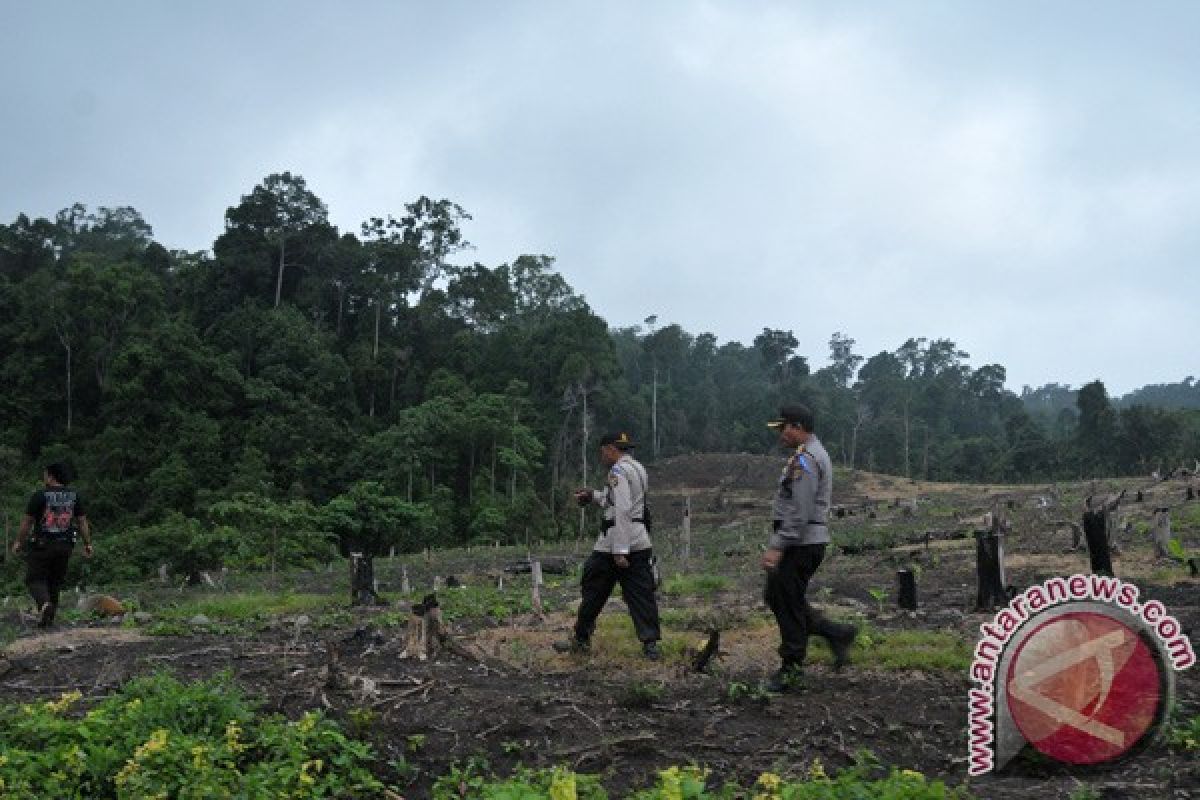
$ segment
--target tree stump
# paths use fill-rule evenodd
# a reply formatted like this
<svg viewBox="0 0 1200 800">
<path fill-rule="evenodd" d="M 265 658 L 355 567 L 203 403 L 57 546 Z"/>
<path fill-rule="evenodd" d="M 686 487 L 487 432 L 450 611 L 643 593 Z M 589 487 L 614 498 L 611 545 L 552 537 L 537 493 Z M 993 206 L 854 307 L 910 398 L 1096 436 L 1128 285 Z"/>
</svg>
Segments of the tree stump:
<svg viewBox="0 0 1200 800">
<path fill-rule="evenodd" d="M 973 531 L 977 544 L 976 552 L 977 560 L 977 597 L 975 607 L 976 611 L 992 611 L 999 604 L 1008 602 L 1004 570 L 1003 530 L 997 523 L 999 518 L 994 518 L 992 529 Z"/>
<path fill-rule="evenodd" d="M 531 559 L 532 568 L 531 573 L 531 606 L 534 613 L 541 620 L 545 619 L 540 592 L 540 589 L 543 584 L 542 567 L 540 561 Z"/>
<path fill-rule="evenodd" d="M 1171 558 L 1169 547 L 1172 533 L 1171 528 L 1170 512 L 1169 508 L 1162 507 L 1155 510 L 1154 515 L 1154 522 L 1151 533 L 1156 558 Z"/>
<path fill-rule="evenodd" d="M 686 495 L 684 499 L 684 506 L 682 522 L 682 557 L 685 564 L 690 560 L 691 546 L 691 504 L 690 495 Z"/>
<path fill-rule="evenodd" d="M 351 552 L 351 604 L 356 606 L 369 605 L 381 605 L 382 601 L 376 590 L 376 585 L 373 567 L 373 556 L 360 552 Z"/>
<path fill-rule="evenodd" d="M 1076 551 L 1081 547 L 1083 538 L 1083 532 L 1079 523 L 1072 522 L 1070 523 L 1072 538 L 1071 551 Z"/>
<path fill-rule="evenodd" d="M 908 569 L 897 570 L 898 594 L 898 604 L 901 609 L 914 610 L 918 609 L 916 575 L 912 570 Z"/>
<path fill-rule="evenodd" d="M 1083 529 L 1089 555 L 1091 571 L 1095 574 L 1111 576 L 1114 574 L 1108 542 L 1107 531 L 1107 520 L 1108 514 L 1103 510 L 1098 511 L 1085 511 L 1083 515 Z"/>
</svg>

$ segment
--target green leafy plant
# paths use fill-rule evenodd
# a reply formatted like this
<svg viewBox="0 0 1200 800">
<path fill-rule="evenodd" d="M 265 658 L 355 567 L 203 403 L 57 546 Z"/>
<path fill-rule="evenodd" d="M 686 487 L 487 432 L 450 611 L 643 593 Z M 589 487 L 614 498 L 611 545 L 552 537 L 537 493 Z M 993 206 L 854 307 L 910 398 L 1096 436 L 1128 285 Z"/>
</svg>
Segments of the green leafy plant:
<svg viewBox="0 0 1200 800">
<path fill-rule="evenodd" d="M 726 686 L 725 695 L 730 702 L 748 702 L 765 703 L 769 702 L 771 695 L 764 687 L 757 683 L 749 683 L 737 681 L 732 681 Z"/>
<path fill-rule="evenodd" d="M 886 589 L 879 587 L 872 587 L 867 590 L 871 597 L 875 599 L 878 605 L 878 610 L 880 614 L 884 614 L 884 602 L 887 597 L 887 593 Z"/>
</svg>

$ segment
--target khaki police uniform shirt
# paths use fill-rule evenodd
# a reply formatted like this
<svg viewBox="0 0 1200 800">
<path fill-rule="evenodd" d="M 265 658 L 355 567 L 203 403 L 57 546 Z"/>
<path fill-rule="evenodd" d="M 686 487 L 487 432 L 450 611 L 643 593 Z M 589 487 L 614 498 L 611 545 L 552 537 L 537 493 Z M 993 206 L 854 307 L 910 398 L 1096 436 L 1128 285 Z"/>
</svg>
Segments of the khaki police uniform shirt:
<svg viewBox="0 0 1200 800">
<path fill-rule="evenodd" d="M 592 491 L 592 502 L 604 509 L 604 520 L 614 523 L 596 539 L 594 551 L 623 555 L 650 548 L 651 540 L 643 522 L 633 521 L 643 519 L 648 478 L 645 468 L 629 455 L 624 455 L 611 467 L 605 489 Z"/>
<path fill-rule="evenodd" d="M 827 523 L 832 491 L 832 467 L 828 454 L 815 435 L 811 435 L 808 441 L 797 448 L 784 465 L 773 506 L 773 520 L 776 526 L 769 543 L 770 549 L 785 549 L 796 545 L 825 544 L 831 541 Z"/>
</svg>

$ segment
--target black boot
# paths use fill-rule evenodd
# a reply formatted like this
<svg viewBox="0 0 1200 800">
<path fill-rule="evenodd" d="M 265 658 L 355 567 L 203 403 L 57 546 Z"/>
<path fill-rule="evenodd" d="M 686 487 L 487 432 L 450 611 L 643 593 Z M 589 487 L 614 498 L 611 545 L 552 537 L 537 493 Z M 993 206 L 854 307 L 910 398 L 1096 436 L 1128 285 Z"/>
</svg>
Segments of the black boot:
<svg viewBox="0 0 1200 800">
<path fill-rule="evenodd" d="M 802 667 L 797 664 L 785 664 L 768 678 L 764 686 L 767 692 L 780 693 L 791 691 L 798 691 L 803 689 L 802 676 Z"/>
<path fill-rule="evenodd" d="M 651 640 L 643 643 L 643 654 L 646 659 L 650 661 L 657 661 L 661 660 L 661 653 L 657 641 Z"/>
<path fill-rule="evenodd" d="M 858 632 L 857 626 L 849 624 L 838 626 L 839 630 L 829 637 L 829 643 L 833 656 L 833 669 L 837 672 L 850 663 L 849 652 Z"/>
<path fill-rule="evenodd" d="M 39 619 L 37 627 L 43 629 L 49 629 L 53 624 L 56 613 L 56 605 L 52 602 L 45 602 L 40 609 Z"/>
</svg>

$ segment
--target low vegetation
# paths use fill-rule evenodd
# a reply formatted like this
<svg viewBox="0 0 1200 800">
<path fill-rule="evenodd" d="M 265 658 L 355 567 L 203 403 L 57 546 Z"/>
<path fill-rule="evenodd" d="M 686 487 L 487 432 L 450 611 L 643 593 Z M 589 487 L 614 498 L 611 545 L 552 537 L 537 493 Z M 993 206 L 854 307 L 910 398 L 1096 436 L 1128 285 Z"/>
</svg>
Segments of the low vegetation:
<svg viewBox="0 0 1200 800">
<path fill-rule="evenodd" d="M 0 799 L 17 800 L 33 797 L 76 798 L 177 798 L 187 800 L 240 797 L 250 798 L 380 796 L 385 787 L 375 775 L 381 765 L 371 747 L 344 734 L 339 726 L 315 710 L 294 721 L 275 715 L 264 715 L 224 676 L 187 685 L 164 673 L 131 681 L 115 694 L 81 713 L 79 692 L 68 692 L 55 700 L 0 707 Z"/>
</svg>

